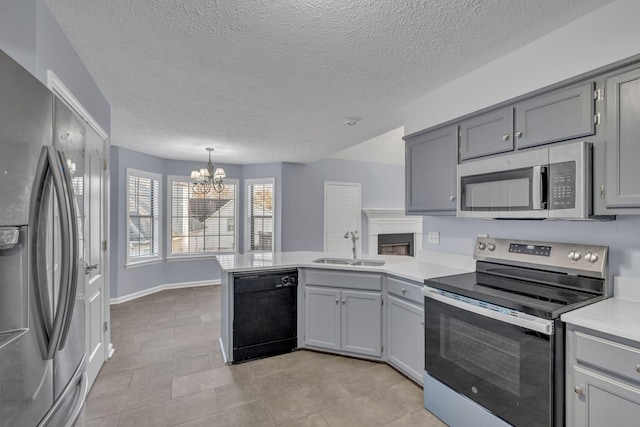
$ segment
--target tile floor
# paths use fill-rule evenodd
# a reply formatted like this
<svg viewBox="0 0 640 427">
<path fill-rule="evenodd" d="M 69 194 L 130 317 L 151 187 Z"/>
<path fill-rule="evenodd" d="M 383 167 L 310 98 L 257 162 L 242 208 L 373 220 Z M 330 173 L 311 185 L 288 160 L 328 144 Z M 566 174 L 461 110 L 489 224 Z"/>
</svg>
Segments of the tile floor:
<svg viewBox="0 0 640 427">
<path fill-rule="evenodd" d="M 303 350 L 280 356 L 229 366 L 224 364 L 218 341 L 220 330 L 220 288 L 215 286 L 164 291 L 111 307 L 112 341 L 116 350 L 113 356 L 103 367 L 87 399 L 86 416 L 88 426 L 285 426 L 445 426 L 422 407 L 422 389 L 387 365 Z"/>
</svg>

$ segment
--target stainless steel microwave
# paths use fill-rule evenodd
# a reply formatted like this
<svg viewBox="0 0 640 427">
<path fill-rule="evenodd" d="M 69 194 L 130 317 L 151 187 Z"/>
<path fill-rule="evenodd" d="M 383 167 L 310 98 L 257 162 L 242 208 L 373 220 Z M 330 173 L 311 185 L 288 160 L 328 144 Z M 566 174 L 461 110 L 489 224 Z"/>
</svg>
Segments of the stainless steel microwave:
<svg viewBox="0 0 640 427">
<path fill-rule="evenodd" d="M 457 170 L 457 216 L 478 218 L 587 219 L 592 215 L 591 190 L 592 148 L 590 142 L 576 142 L 567 144 L 525 151 L 502 156 L 483 159 L 458 165 Z"/>
</svg>

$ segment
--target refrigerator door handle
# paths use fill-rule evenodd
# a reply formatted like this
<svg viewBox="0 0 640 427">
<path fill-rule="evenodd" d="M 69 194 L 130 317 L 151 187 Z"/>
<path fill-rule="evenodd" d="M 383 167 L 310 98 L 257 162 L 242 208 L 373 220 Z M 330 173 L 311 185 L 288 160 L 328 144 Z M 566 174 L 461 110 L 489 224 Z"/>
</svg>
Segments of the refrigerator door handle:
<svg viewBox="0 0 640 427">
<path fill-rule="evenodd" d="M 63 152 L 57 150 L 57 156 L 62 167 L 61 169 L 64 181 L 64 195 L 68 205 L 68 219 L 70 231 L 70 244 L 69 248 L 70 264 L 70 273 L 68 277 L 68 285 L 66 289 L 66 300 L 64 319 L 58 349 L 61 350 L 64 348 L 71 326 L 73 315 L 78 282 L 79 255 L 77 210 L 74 201 L 74 197 L 73 186 L 70 172 L 66 166 L 67 162 Z"/>
<path fill-rule="evenodd" d="M 54 147 L 44 146 L 42 150 L 35 177 L 32 197 L 30 221 L 33 226 L 30 245 L 32 250 L 31 263 L 33 285 L 36 295 L 36 300 L 43 316 L 52 317 L 52 325 L 50 319 L 41 319 L 47 332 L 47 337 L 39 337 L 44 359 L 52 359 L 58 345 L 64 324 L 68 301 L 68 293 L 72 262 L 69 258 L 71 252 L 72 238 L 69 219 L 68 202 L 65 197 L 64 180 L 58 156 Z M 43 243 L 44 236 L 40 237 L 40 233 L 46 235 L 46 218 L 42 218 L 42 211 L 47 202 L 48 189 L 46 185 L 50 175 L 55 191 L 60 217 L 61 272 L 60 277 L 60 289 L 58 301 L 55 313 L 51 313 L 46 303 L 49 297 L 46 288 L 48 286 L 46 274 L 46 255 L 43 250 L 46 249 Z"/>
</svg>

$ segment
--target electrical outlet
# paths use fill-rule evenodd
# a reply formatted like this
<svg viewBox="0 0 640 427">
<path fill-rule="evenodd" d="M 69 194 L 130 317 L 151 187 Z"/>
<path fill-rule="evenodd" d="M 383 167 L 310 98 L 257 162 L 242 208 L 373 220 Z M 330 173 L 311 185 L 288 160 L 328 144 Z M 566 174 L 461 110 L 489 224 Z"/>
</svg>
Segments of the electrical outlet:
<svg viewBox="0 0 640 427">
<path fill-rule="evenodd" d="M 429 232 L 428 233 L 428 243 L 431 244 L 439 244 L 439 232 L 435 231 L 431 231 Z"/>
</svg>

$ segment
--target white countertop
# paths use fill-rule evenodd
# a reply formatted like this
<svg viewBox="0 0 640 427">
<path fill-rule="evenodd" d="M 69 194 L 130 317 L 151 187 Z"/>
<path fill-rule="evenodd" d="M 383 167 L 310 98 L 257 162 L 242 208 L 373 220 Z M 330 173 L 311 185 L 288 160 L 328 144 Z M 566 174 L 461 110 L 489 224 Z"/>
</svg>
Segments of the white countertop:
<svg viewBox="0 0 640 427">
<path fill-rule="evenodd" d="M 326 257 L 333 258 L 349 258 L 343 254 L 329 254 L 322 252 L 296 252 L 241 254 L 218 255 L 216 258 L 224 273 L 257 270 L 265 270 L 285 268 L 296 268 L 300 267 L 348 271 L 375 272 L 392 275 L 422 283 L 425 279 L 474 271 L 475 267 L 475 262 L 472 257 L 428 251 L 422 251 L 418 258 L 398 256 L 363 256 L 358 259 L 365 259 L 384 260 L 385 264 L 379 267 L 371 266 L 357 266 L 334 264 L 326 264 L 312 263 L 314 259 Z"/>
<path fill-rule="evenodd" d="M 614 280 L 614 296 L 603 301 L 563 314 L 560 319 L 569 324 L 586 328 L 640 343 L 640 297 L 640 279 L 634 278 L 627 278 L 616 276 Z"/>
</svg>

